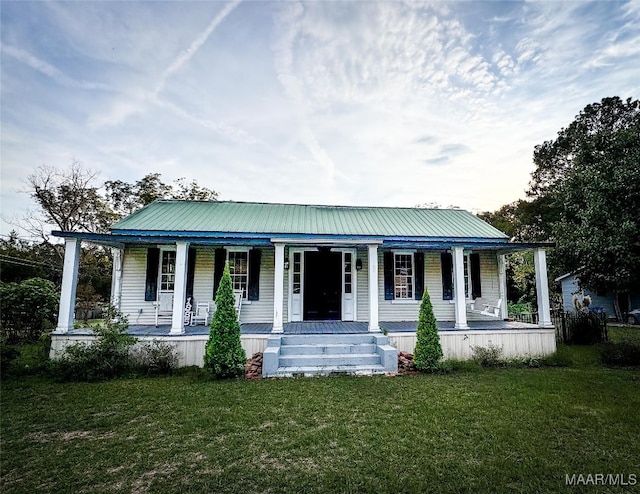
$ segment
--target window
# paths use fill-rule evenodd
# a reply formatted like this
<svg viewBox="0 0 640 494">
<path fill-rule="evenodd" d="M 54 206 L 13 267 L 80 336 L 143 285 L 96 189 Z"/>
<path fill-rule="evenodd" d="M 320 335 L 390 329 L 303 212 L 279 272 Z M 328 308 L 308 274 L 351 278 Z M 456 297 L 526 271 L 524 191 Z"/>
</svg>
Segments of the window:
<svg viewBox="0 0 640 494">
<path fill-rule="evenodd" d="M 478 253 L 463 254 L 463 269 L 464 291 L 466 299 L 474 299 L 482 296 L 481 284 L 480 257 Z M 443 300 L 454 300 L 454 278 L 455 274 L 453 269 L 452 254 L 448 252 L 441 254 L 442 277 L 443 287 Z"/>
<path fill-rule="evenodd" d="M 469 254 L 464 254 L 463 257 L 464 276 L 465 298 L 469 298 L 471 280 L 470 282 L 469 269 L 470 263 L 469 258 Z M 452 285 L 452 298 L 455 298 L 455 287 L 456 286 Z M 452 265 L 452 280 L 455 276 L 453 269 L 453 263 Z"/>
<path fill-rule="evenodd" d="M 238 251 L 228 250 L 228 256 L 229 268 L 232 281 L 233 290 L 242 290 L 243 294 L 243 298 L 247 299 L 248 274 L 249 270 L 248 261 L 248 251 Z"/>
<path fill-rule="evenodd" d="M 349 252 L 344 252 L 344 264 L 345 262 L 344 271 L 344 293 L 348 294 L 352 293 L 352 254 Z"/>
<path fill-rule="evenodd" d="M 174 291 L 175 279 L 176 255 L 176 251 L 162 250 L 162 260 L 160 270 L 160 287 L 161 291 Z"/>
<path fill-rule="evenodd" d="M 301 253 L 296 251 L 293 255 L 293 294 L 301 294 L 301 270 L 302 266 L 301 257 Z"/>
<path fill-rule="evenodd" d="M 414 293 L 414 279 L 413 258 L 413 254 L 409 253 L 394 253 L 394 279 L 395 299 L 413 299 Z"/>
</svg>

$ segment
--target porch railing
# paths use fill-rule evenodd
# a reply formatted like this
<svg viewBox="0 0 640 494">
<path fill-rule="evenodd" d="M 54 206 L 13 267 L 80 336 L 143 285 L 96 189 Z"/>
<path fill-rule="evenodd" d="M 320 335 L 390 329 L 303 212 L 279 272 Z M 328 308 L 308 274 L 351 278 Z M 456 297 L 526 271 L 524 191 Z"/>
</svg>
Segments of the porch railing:
<svg viewBox="0 0 640 494">
<path fill-rule="evenodd" d="M 574 311 L 566 312 L 562 310 L 551 310 L 551 320 L 556 330 L 556 340 L 568 344 L 590 344 L 608 341 L 608 336 L 607 317 L 605 312 L 601 311 L 596 312 L 580 313 Z M 538 324 L 538 312 L 532 312 L 531 313 L 511 314 L 509 318 L 519 322 L 534 324 Z"/>
</svg>

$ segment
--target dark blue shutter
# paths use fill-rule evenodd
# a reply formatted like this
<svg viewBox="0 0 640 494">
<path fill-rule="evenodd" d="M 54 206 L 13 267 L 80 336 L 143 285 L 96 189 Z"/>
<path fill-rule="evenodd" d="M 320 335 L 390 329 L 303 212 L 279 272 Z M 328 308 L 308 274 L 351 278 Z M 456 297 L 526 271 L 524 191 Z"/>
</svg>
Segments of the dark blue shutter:
<svg viewBox="0 0 640 494">
<path fill-rule="evenodd" d="M 442 286 L 443 290 L 443 300 L 453 300 L 453 290 L 452 267 L 452 257 L 451 253 L 441 253 Z"/>
<path fill-rule="evenodd" d="M 384 286 L 384 290 L 385 300 L 394 300 L 394 257 L 393 252 L 383 252 L 383 260 Z M 377 284 L 377 279 L 375 280 L 370 281 Z"/>
<path fill-rule="evenodd" d="M 196 248 L 190 247 L 188 251 L 188 263 L 187 272 L 186 295 L 187 299 L 192 298 L 191 303 L 193 306 L 194 300 L 193 301 L 194 282 L 195 267 L 196 257 Z"/>
<path fill-rule="evenodd" d="M 482 296 L 481 283 L 480 263 L 480 259 L 479 254 L 473 252 L 470 256 L 470 273 L 472 288 L 472 298 L 474 299 L 478 298 Z"/>
<path fill-rule="evenodd" d="M 251 249 L 249 252 L 249 267 L 248 290 L 248 301 L 255 301 L 259 300 L 259 277 L 260 273 L 261 251 L 260 249 Z"/>
<path fill-rule="evenodd" d="M 415 284 L 415 300 L 421 300 L 423 296 L 424 290 L 424 253 L 419 252 L 414 254 Z"/>
<path fill-rule="evenodd" d="M 215 299 L 217 292 L 223 273 L 226 261 L 226 250 L 223 248 L 218 248 L 215 250 L 214 269 L 214 289 L 213 298 Z"/>
<path fill-rule="evenodd" d="M 145 301 L 155 301 L 157 298 L 157 287 L 159 267 L 160 248 L 147 248 L 146 282 L 145 280 Z"/>
</svg>

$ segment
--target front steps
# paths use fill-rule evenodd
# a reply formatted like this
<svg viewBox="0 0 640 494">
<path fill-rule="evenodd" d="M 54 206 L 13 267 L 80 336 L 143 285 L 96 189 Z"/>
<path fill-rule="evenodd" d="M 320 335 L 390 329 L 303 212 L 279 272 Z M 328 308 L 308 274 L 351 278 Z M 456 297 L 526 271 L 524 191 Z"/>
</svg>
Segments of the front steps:
<svg viewBox="0 0 640 494">
<path fill-rule="evenodd" d="M 344 374 L 355 375 L 371 375 L 397 372 L 397 350 L 389 344 L 388 338 L 380 333 L 367 334 L 330 334 L 308 335 L 274 335 L 269 337 L 267 346 L 263 355 L 263 377 L 287 377 Z"/>
</svg>

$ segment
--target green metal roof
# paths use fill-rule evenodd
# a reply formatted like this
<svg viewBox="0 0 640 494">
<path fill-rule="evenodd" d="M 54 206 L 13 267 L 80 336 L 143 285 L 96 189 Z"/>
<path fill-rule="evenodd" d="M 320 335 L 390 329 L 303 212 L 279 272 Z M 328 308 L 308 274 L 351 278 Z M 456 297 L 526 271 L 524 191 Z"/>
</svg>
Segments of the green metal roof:
<svg viewBox="0 0 640 494">
<path fill-rule="evenodd" d="M 282 235 L 320 235 L 335 236 L 461 238 L 508 240 L 506 235 L 467 211 L 450 209 L 393 208 L 389 207 L 358 207 L 232 202 L 217 202 L 164 200 L 155 202 L 114 224 L 111 229 L 113 233 L 156 234 L 160 232 L 209 232 L 239 234 L 246 233 Z"/>
</svg>

